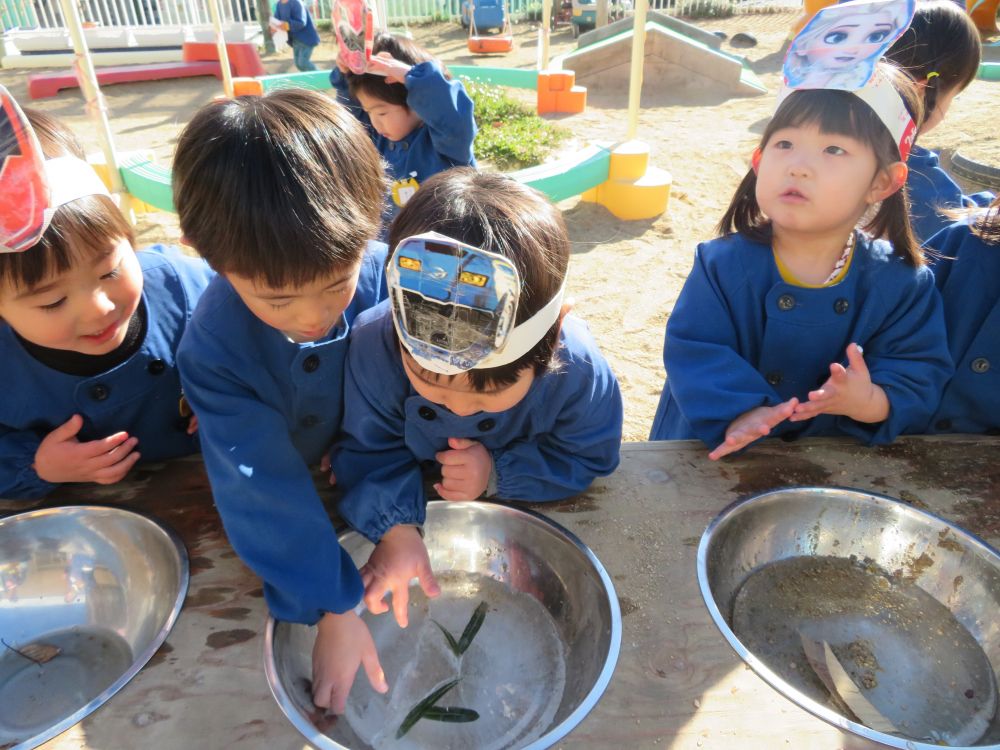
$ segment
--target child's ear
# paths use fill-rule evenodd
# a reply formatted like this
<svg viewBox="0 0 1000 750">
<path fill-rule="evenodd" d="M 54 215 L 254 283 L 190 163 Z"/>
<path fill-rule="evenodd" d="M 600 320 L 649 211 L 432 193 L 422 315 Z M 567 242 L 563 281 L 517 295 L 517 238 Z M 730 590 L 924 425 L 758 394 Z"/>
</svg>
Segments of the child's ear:
<svg viewBox="0 0 1000 750">
<path fill-rule="evenodd" d="M 758 173 L 759 165 L 761 160 L 762 154 L 761 148 L 757 146 L 754 150 L 751 157 L 751 167 L 755 175 Z"/>
<path fill-rule="evenodd" d="M 905 185 L 908 174 L 908 168 L 905 162 L 899 161 L 889 165 L 884 169 L 878 171 L 871 185 L 867 201 L 871 206 L 885 199 L 897 192 Z"/>
</svg>

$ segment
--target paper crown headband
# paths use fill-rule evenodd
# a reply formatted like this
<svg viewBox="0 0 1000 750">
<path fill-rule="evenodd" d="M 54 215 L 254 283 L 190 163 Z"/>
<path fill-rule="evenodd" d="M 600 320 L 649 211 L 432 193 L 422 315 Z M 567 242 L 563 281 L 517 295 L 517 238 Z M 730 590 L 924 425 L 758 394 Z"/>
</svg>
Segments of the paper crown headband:
<svg viewBox="0 0 1000 750">
<path fill-rule="evenodd" d="M 373 9 L 365 0 L 334 0 L 332 11 L 332 23 L 338 44 L 340 58 L 352 72 L 359 75 L 365 73 L 367 65 L 372 56 L 376 21 Z"/>
<path fill-rule="evenodd" d="M 389 262 L 386 273 L 395 327 L 401 343 L 421 367 L 443 375 L 454 375 L 474 369 L 494 368 L 517 361 L 541 340 L 559 318 L 562 309 L 563 289 L 559 290 L 547 304 L 526 320 L 515 325 L 523 285 L 517 269 L 508 258 L 463 243 L 433 231 L 403 239 L 397 246 Z"/>
<path fill-rule="evenodd" d="M 60 206 L 87 195 L 109 195 L 107 189 L 89 164 L 74 157 L 68 156 L 45 160 L 41 147 L 26 117 L 6 88 L 0 85 L 0 252 L 21 252 L 37 244 L 48 227 L 55 212 Z"/>
<path fill-rule="evenodd" d="M 887 79 L 877 71 L 877 63 L 893 42 L 903 34 L 911 22 L 915 8 L 914 0 L 852 0 L 821 9 L 792 41 L 783 64 L 784 88 L 779 96 L 778 105 L 794 90 L 828 89 L 849 91 L 865 101 L 892 134 L 903 160 L 907 158 L 915 133 L 916 127 L 901 96 Z"/>
</svg>

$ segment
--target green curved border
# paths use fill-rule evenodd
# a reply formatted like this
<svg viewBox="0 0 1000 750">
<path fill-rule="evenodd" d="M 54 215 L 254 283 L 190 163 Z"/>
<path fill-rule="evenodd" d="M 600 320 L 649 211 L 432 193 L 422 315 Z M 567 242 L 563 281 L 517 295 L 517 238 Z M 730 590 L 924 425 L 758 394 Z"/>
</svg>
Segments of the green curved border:
<svg viewBox="0 0 1000 750">
<path fill-rule="evenodd" d="M 560 160 L 508 174 L 513 178 L 542 192 L 554 201 L 559 201 L 582 193 L 608 180 L 611 154 L 609 147 L 592 146 L 578 153 Z M 125 160 L 119 168 L 126 188 L 134 197 L 163 211 L 176 212 L 172 200 L 170 169 L 138 156 Z M 455 75 L 493 84 L 518 88 L 537 89 L 537 71 L 530 70 L 472 66 L 453 66 L 449 69 Z M 331 88 L 329 81 L 329 70 L 259 77 L 265 92 L 285 88 L 308 88 L 322 90 Z"/>
<path fill-rule="evenodd" d="M 1000 81 L 1000 62 L 983 62 L 980 66 L 978 76 L 981 79 L 991 81 Z"/>
</svg>

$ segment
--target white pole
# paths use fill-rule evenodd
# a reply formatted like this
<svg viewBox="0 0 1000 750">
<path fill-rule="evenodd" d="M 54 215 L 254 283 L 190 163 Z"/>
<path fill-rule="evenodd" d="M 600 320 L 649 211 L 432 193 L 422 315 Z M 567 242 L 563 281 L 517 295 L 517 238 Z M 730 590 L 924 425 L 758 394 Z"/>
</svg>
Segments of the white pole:
<svg viewBox="0 0 1000 750">
<path fill-rule="evenodd" d="M 223 32 L 219 8 L 216 0 L 206 0 L 208 5 L 216 35 L 216 41 L 223 80 L 223 85 L 226 96 L 230 98 L 234 96 L 231 70 L 229 62 L 224 33 Z M 68 0 L 61 0 L 65 2 Z"/>
<path fill-rule="evenodd" d="M 106 109 L 85 37 L 83 33 L 75 0 L 60 0 L 61 10 L 74 46 L 75 56 L 74 66 L 86 101 L 86 108 L 97 126 L 97 134 L 107 162 L 112 193 L 124 193 L 125 189 L 120 176 L 118 162 Z"/>
<path fill-rule="evenodd" d="M 637 134 L 638 116 L 643 79 L 645 30 L 648 0 L 636 0 L 635 5 L 633 32 L 633 41 L 631 57 L 630 82 L 627 121 L 627 140 L 634 140 Z"/>
<path fill-rule="evenodd" d="M 543 5 L 541 35 L 541 52 L 539 64 L 539 70 L 547 70 L 550 57 L 550 28 L 552 13 L 552 0 L 543 0 Z"/>
</svg>

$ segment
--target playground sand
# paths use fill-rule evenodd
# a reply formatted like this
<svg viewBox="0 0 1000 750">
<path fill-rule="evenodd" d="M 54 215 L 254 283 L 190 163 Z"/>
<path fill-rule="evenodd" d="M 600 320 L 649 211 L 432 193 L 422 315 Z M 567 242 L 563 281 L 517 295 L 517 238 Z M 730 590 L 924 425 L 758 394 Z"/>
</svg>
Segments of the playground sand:
<svg viewBox="0 0 1000 750">
<path fill-rule="evenodd" d="M 746 161 L 773 107 L 774 95 L 736 99 L 707 88 L 685 91 L 661 90 L 653 79 L 645 83 L 637 137 L 651 146 L 652 163 L 673 173 L 673 188 L 667 214 L 655 220 L 621 222 L 601 207 L 574 198 L 560 203 L 574 244 L 568 287 L 578 315 L 585 318 L 620 379 L 625 399 L 625 439 L 642 441 L 647 435 L 664 380 L 661 355 L 664 324 L 689 270 L 696 244 L 709 238 L 745 168 Z M 197 108 L 222 92 L 215 78 L 193 78 L 184 80 L 123 84 L 104 89 L 119 151 L 150 149 L 162 163 L 169 163 L 178 133 Z M 954 103 L 946 121 L 920 142 L 943 153 L 945 164 L 954 150 L 991 156 L 998 163 L 993 113 L 1000 112 L 1000 84 L 977 80 Z M 749 50 L 734 50 L 724 41 L 722 50 L 746 55 L 763 83 L 774 93 L 780 81 L 780 50 L 795 13 L 750 14 L 697 23 L 710 30 L 753 32 L 759 45 Z M 449 63 L 534 67 L 537 32 L 534 24 L 515 25 L 516 50 L 505 56 L 472 56 L 466 51 L 464 35 L 458 25 L 438 24 L 411 28 L 415 39 Z M 588 108 L 582 115 L 553 117 L 573 134 L 556 155 L 572 153 L 591 140 L 623 140 L 626 129 L 626 91 L 588 91 Z M 78 91 L 69 91 L 30 104 L 70 123 L 88 150 L 97 150 L 98 143 Z M 180 235 L 174 215 L 156 213 L 142 216 L 137 229 L 139 245 L 178 241 Z M 0 70 L 0 80 L 22 103 L 28 103 L 26 70 Z M 331 66 L 336 48 L 326 33 L 313 59 L 322 68 Z M 565 25 L 552 38 L 552 56 L 569 51 L 576 45 Z M 289 55 L 264 59 L 270 73 L 287 72 L 294 69 Z M 529 91 L 517 94 L 530 101 Z"/>
</svg>

